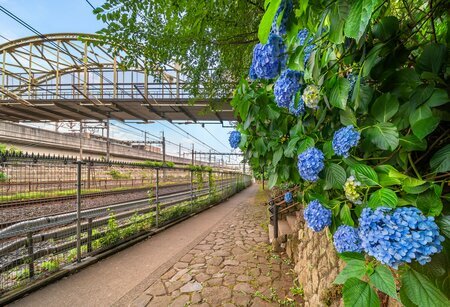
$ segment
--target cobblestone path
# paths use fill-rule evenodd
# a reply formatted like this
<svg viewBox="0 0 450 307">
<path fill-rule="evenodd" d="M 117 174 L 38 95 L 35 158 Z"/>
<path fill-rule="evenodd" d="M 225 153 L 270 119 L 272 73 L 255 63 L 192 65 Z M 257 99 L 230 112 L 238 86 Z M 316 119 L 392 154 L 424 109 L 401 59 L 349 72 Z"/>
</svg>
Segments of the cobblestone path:
<svg viewBox="0 0 450 307">
<path fill-rule="evenodd" d="M 265 207 L 261 203 L 264 199 L 261 192 L 254 199 L 250 199 L 232 212 L 199 243 L 183 256 L 157 280 L 132 302 L 130 306 L 277 306 L 284 305 L 295 306 L 299 305 L 299 298 L 292 295 L 290 288 L 294 286 L 292 274 L 292 267 L 288 261 L 271 252 L 267 232 L 262 225 L 267 221 Z"/>
</svg>

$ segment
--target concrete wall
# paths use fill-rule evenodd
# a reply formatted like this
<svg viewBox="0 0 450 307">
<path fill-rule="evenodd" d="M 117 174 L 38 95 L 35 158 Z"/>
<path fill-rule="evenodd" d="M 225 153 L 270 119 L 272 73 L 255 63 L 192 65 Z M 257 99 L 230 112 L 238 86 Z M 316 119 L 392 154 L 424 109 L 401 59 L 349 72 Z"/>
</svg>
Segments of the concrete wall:
<svg viewBox="0 0 450 307">
<path fill-rule="evenodd" d="M 0 143 L 11 145 L 25 152 L 74 156 L 79 156 L 80 141 L 79 137 L 32 127 L 6 122 L 0 121 Z M 112 143 L 110 146 L 110 154 L 111 160 L 132 161 L 155 160 L 162 161 L 162 155 L 157 153 L 146 151 L 122 144 L 116 144 Z M 106 141 L 102 140 L 83 138 L 82 141 L 83 153 L 83 157 L 99 158 L 106 157 Z M 167 155 L 165 160 L 181 164 L 190 164 L 192 160 Z"/>
</svg>

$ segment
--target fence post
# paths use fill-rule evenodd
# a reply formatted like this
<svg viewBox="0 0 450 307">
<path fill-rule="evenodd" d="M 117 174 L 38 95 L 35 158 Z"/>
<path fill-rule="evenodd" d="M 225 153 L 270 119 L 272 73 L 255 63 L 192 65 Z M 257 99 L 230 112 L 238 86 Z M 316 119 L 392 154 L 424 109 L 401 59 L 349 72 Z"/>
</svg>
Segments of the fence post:
<svg viewBox="0 0 450 307">
<path fill-rule="evenodd" d="M 77 259 L 77 263 L 81 262 L 81 190 L 82 172 L 81 165 L 82 167 L 82 162 L 83 161 L 79 160 L 75 163 L 77 163 L 77 222 L 76 237 Z"/>
<path fill-rule="evenodd" d="M 275 202 L 274 202 L 272 198 L 270 201 L 270 205 L 272 208 L 273 219 L 272 219 L 274 231 L 274 239 L 275 241 L 278 237 L 278 207 Z"/>
<path fill-rule="evenodd" d="M 32 232 L 28 232 L 27 235 L 27 242 L 26 240 L 27 251 L 29 259 L 28 267 L 29 269 L 29 276 L 30 278 L 34 276 L 34 260 L 33 253 L 34 255 Z"/>
<path fill-rule="evenodd" d="M 155 193 L 155 201 L 156 209 L 155 220 L 156 228 L 160 227 L 159 226 L 159 168 L 157 168 L 156 171 L 156 176 Z"/>
<path fill-rule="evenodd" d="M 190 197 L 191 203 L 190 202 L 191 209 L 191 213 L 193 209 L 193 170 L 191 170 L 190 173 Z"/>
<path fill-rule="evenodd" d="M 88 253 L 92 251 L 92 218 L 88 218 L 87 229 L 87 251 Z"/>
</svg>

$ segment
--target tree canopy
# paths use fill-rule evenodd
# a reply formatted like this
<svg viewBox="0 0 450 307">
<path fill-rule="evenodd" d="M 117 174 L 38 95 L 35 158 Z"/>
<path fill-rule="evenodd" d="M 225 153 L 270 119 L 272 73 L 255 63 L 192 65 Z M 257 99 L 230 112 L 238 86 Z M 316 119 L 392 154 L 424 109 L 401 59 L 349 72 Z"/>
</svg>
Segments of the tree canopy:
<svg viewBox="0 0 450 307">
<path fill-rule="evenodd" d="M 216 1 L 200 0 L 196 1 L 184 0 L 107 0 L 104 4 L 93 11 L 97 17 L 105 22 L 107 26 L 98 32 L 103 42 L 113 46 L 126 47 L 126 54 L 122 64 L 128 67 L 136 66 L 137 62 L 143 59 L 150 74 L 154 72 L 156 67 L 172 63 L 181 64 L 183 74 L 189 83 L 188 87 L 192 94 L 198 97 L 229 97 L 242 74 L 246 74 L 251 61 L 251 51 L 258 40 L 258 30 L 259 22 L 264 12 L 264 0 L 252 0 Z"/>
</svg>

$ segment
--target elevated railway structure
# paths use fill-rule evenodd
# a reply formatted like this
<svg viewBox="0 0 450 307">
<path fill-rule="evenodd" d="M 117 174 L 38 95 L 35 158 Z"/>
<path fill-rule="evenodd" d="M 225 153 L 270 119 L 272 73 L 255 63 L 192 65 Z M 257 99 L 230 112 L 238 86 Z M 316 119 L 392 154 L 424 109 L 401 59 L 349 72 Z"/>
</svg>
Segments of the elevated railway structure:
<svg viewBox="0 0 450 307">
<path fill-rule="evenodd" d="M 89 34 L 75 33 L 58 33 L 24 38 L 8 42 L 0 45 L 0 57 L 1 61 L 0 74 L 0 119 L 15 121 L 54 121 L 69 120 L 82 121 L 87 119 L 103 121 L 113 119 L 122 121 L 137 120 L 146 122 L 152 120 L 165 120 L 173 122 L 192 122 L 197 123 L 233 121 L 234 117 L 228 101 L 211 99 L 205 100 L 194 100 L 186 89 L 188 85 L 181 68 L 176 65 L 155 67 L 150 73 L 142 62 L 132 69 L 122 70 L 122 58 L 127 49 L 102 45 L 97 36 Z"/>
</svg>

